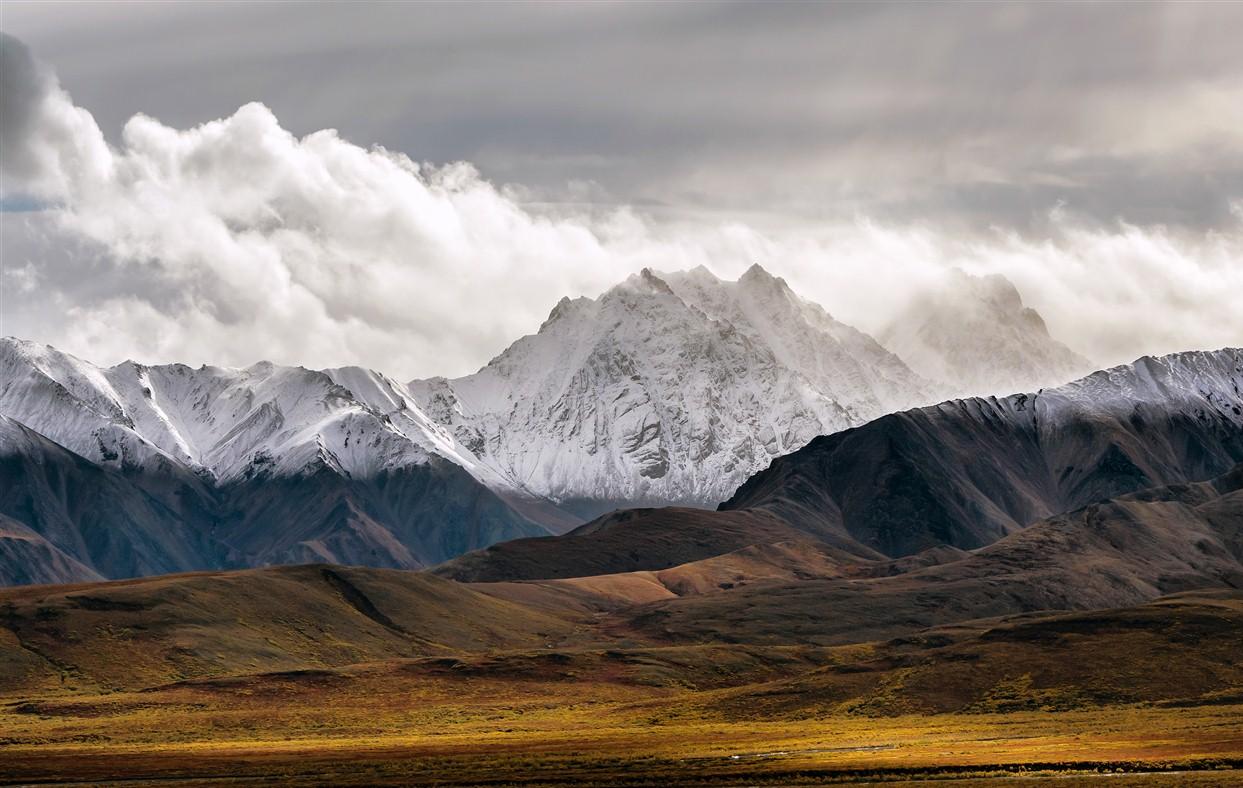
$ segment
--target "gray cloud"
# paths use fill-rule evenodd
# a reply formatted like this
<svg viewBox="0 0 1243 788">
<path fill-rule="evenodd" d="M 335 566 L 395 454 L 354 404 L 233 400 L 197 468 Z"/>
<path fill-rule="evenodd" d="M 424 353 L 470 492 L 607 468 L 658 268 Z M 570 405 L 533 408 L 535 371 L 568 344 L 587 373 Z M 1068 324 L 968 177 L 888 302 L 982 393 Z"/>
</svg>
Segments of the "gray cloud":
<svg viewBox="0 0 1243 788">
<path fill-rule="evenodd" d="M 27 47 L 21 41 L 0 32 L 0 138 L 6 142 L 0 150 L 0 175 L 27 180 L 35 174 L 36 156 L 30 149 L 31 133 L 36 125 L 40 104 L 50 88 L 51 76 L 37 66 Z"/>
<path fill-rule="evenodd" d="M 560 295 L 595 294 L 643 265 L 669 270 L 703 263 L 730 277 L 757 259 L 847 321 L 875 330 L 916 287 L 950 266 L 1009 275 L 1062 340 L 1100 362 L 1243 341 L 1243 316 L 1231 294 L 1243 290 L 1242 82 L 1222 32 L 1232 11 L 1180 6 L 1054 6 L 1049 13 L 1015 5 L 497 5 L 468 25 L 460 6 L 382 5 L 363 15 L 343 6 L 204 6 L 84 7 L 69 15 L 6 3 L 5 21 L 52 53 L 73 96 L 7 37 L 5 77 L 23 75 L 22 123 L 4 126 L 5 194 L 27 192 L 54 207 L 2 215 L 0 330 L 46 341 L 104 363 L 123 359 L 247 364 L 261 358 L 319 366 L 360 363 L 403 376 L 467 373 L 539 323 Z M 433 160 L 469 159 L 483 166 L 418 164 L 396 150 Z"/>
<path fill-rule="evenodd" d="M 361 13 L 348 4 L 119 7 L 46 8 L 9 3 L 5 23 L 33 43 L 110 135 L 139 110 L 182 128 L 229 113 L 249 100 L 263 101 L 298 135 L 333 126 L 349 139 L 415 153 L 432 161 L 472 160 L 490 178 L 521 183 L 544 200 L 567 199 L 567 180 L 596 180 L 597 197 L 677 211 L 750 212 L 818 219 L 865 214 L 898 221 L 937 220 L 979 229 L 993 223 L 1033 230 L 1058 201 L 1096 221 L 1171 222 L 1202 228 L 1223 223 L 1243 169 L 1243 62 L 1236 47 L 1243 11 L 1236 3 L 1102 4 L 493 4 L 485 8 L 448 4 L 382 4 Z M 1159 208 L 1171 193 L 1185 196 L 1164 216 Z"/>
<path fill-rule="evenodd" d="M 35 62 L 26 46 L 16 38 L 0 33 L 0 64 L 3 68 L 5 120 L 0 125 L 0 198 L 26 200 L 56 200 L 66 196 L 72 179 L 80 188 L 108 176 L 109 154 L 101 132 L 89 112 L 74 105 L 48 69 Z"/>
</svg>

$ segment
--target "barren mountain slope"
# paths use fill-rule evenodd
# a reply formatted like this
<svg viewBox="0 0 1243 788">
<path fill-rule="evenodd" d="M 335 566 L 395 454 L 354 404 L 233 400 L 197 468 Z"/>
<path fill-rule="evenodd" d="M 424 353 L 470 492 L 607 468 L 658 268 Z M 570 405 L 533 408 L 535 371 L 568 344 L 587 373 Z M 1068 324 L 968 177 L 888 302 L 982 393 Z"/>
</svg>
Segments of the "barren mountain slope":
<svg viewBox="0 0 1243 788">
<path fill-rule="evenodd" d="M 885 416 L 867 424 L 817 439 L 751 478 L 720 508 L 731 511 L 761 508 L 804 530 L 835 530 L 887 555 L 901 556 L 943 543 L 967 549 L 983 546 L 1036 520 L 1142 488 L 1211 478 L 1243 460 L 1243 349 L 1226 349 L 1139 359 L 1136 363 L 1101 371 L 1064 386 L 1032 394 L 958 400 Z"/>
</svg>

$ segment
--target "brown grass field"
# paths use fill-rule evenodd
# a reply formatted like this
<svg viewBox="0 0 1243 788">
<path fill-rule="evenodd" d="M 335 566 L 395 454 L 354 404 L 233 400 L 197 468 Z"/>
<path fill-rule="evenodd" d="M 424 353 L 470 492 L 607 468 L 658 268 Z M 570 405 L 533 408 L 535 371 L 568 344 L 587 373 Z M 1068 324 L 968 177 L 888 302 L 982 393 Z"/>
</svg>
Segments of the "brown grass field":
<svg viewBox="0 0 1243 788">
<path fill-rule="evenodd" d="M 39 700 L 7 700 L 0 708 L 0 776 L 5 782 L 212 785 L 276 781 L 284 784 L 539 785 L 800 785 L 877 780 L 1035 778 L 1044 774 L 1083 781 L 1109 778 L 1109 785 L 1239 785 L 1243 756 L 1243 698 L 1193 704 L 1159 702 L 1077 710 L 885 715 L 822 709 L 809 716 L 746 720 L 737 706 L 738 687 L 698 689 L 663 680 L 661 671 L 628 671 L 592 655 L 565 663 L 566 672 L 550 671 L 542 655 L 519 655 L 538 664 L 489 676 L 445 659 L 389 661 L 343 668 L 188 682 L 151 691 L 51 694 Z M 714 654 L 674 654 L 680 665 Z M 659 657 L 659 649 L 627 658 Z"/>
<path fill-rule="evenodd" d="M 1152 704 L 1080 711 L 880 716 L 840 714 L 799 720 L 745 721 L 712 710 L 718 691 L 612 683 L 436 676 L 424 664 L 384 663 L 347 669 L 184 685 L 151 692 L 119 692 L 10 703 L 0 712 L 0 773 L 7 782 L 95 783 L 123 778 L 136 784 L 175 782 L 179 785 L 243 784 L 271 780 L 294 784 L 543 785 L 795 785 L 852 781 L 1057 774 L 1085 779 L 1105 771 L 1130 772 L 1138 784 L 1238 785 L 1239 773 L 1228 769 L 1243 765 L 1243 703 L 1187 706 Z M 1109 785 L 1128 784 L 1112 776 Z"/>
<path fill-rule="evenodd" d="M 798 785 L 935 780 L 946 785 L 1057 778 L 1057 785 L 1243 785 L 1243 594 L 1226 591 L 1184 593 L 1127 609 L 970 620 L 894 639 L 844 645 L 660 642 L 623 628 L 616 617 L 567 608 L 556 616 L 447 581 L 414 574 L 306 567 L 68 587 L 13 589 L 0 593 L 0 784 L 569 786 Z"/>
</svg>

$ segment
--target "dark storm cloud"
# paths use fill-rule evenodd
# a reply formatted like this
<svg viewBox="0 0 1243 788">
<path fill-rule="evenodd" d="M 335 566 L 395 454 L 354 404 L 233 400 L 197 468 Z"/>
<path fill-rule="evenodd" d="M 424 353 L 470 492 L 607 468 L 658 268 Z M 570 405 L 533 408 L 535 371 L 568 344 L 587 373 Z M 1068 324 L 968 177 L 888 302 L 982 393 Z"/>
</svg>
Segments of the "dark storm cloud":
<svg viewBox="0 0 1243 788">
<path fill-rule="evenodd" d="M 1226 218 L 1240 176 L 1243 64 L 1238 52 L 1243 6 L 1228 4 L 784 4 L 500 4 L 483 5 L 353 4 L 75 8 L 76 13 L 12 5 L 5 24 L 37 46 L 81 105 L 92 110 L 109 136 L 140 109 L 180 128 L 227 114 L 248 100 L 264 101 L 296 134 L 334 126 L 351 140 L 379 144 L 433 161 L 470 160 L 492 178 L 525 184 L 537 197 L 564 198 L 567 180 L 595 180 L 618 202 L 821 217 L 854 214 L 1028 227 L 1058 203 L 1100 221 L 1164 221 L 1210 227 Z M 1159 214 L 1165 194 L 1183 195 L 1167 217 Z"/>
</svg>

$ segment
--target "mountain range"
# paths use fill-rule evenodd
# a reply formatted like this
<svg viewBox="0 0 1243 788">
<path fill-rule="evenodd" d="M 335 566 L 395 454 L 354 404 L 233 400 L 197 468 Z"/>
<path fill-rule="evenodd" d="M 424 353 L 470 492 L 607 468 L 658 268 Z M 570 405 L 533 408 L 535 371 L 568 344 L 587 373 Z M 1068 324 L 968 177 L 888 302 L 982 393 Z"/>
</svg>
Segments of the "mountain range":
<svg viewBox="0 0 1243 788">
<path fill-rule="evenodd" d="M 0 647 L 0 778 L 23 783 L 234 779 L 343 784 L 491 784 L 606 785 L 775 783 L 1135 770 L 1219 776 L 1238 765 L 1243 599 L 1243 349 L 1184 352 L 1101 370 L 1065 384 L 902 409 L 902 403 L 944 391 L 865 335 L 838 323 L 758 268 L 734 283 L 701 271 L 640 274 L 597 298 L 563 302 L 537 334 L 522 339 L 473 377 L 400 384 L 371 370 L 121 364 L 103 369 L 32 342 L 0 341 L 0 585 Z"/>
<path fill-rule="evenodd" d="M 457 452 L 452 439 L 423 415 L 404 388 L 379 374 L 351 367 L 322 372 L 260 364 L 244 369 L 124 364 L 102 370 L 56 350 L 20 341 L 0 341 L 0 463 L 4 469 L 0 511 L 48 543 L 25 542 L 24 551 L 54 549 L 76 563 L 59 562 L 70 574 L 55 579 L 79 579 L 78 564 L 106 577 L 318 560 L 415 568 L 508 538 L 549 533 L 493 491 L 505 487 L 472 459 Z"/>
<path fill-rule="evenodd" d="M 659 508 L 610 514 L 558 538 L 516 539 L 448 562 L 434 571 L 464 581 L 524 580 L 670 568 L 675 564 L 719 555 L 751 544 L 807 539 L 861 559 L 897 559 L 939 549 L 949 556 L 987 546 L 1040 520 L 1145 488 L 1201 481 L 1227 472 L 1243 459 L 1243 350 L 1228 349 L 1143 359 L 1038 393 L 951 401 L 892 414 L 812 441 L 749 479 L 717 512 L 690 516 Z M 612 543 L 621 530 L 623 545 Z"/>
<path fill-rule="evenodd" d="M 736 281 L 722 281 L 705 268 L 662 274 L 645 269 L 596 298 L 562 299 L 536 334 L 521 338 L 477 373 L 463 378 L 418 380 L 403 385 L 378 372 L 352 367 L 316 371 L 261 362 L 243 369 L 126 363 L 103 369 L 50 347 L 13 339 L 0 340 L 1 580 L 8 583 L 82 580 L 314 561 L 410 569 L 431 566 L 498 542 L 561 533 L 615 509 L 648 506 L 712 507 L 730 497 L 732 506 L 796 464 L 823 453 L 825 439 L 845 443 L 835 463 L 860 470 L 852 428 L 915 433 L 976 428 L 947 415 L 956 408 L 979 412 L 1005 442 L 1009 429 L 1025 430 L 1025 408 L 1044 410 L 1054 400 L 1044 393 L 902 411 L 938 399 L 948 384 L 923 377 L 870 336 L 840 322 L 757 265 Z M 1038 494 L 1024 489 L 1021 502 L 981 503 L 993 495 L 989 483 L 926 522 L 924 532 L 887 533 L 882 519 L 902 512 L 835 498 L 802 503 L 822 509 L 816 517 L 789 518 L 798 495 L 745 505 L 771 512 L 782 524 L 862 555 L 898 555 L 938 543 L 974 548 L 1096 491 L 1110 493 L 1135 487 L 1083 484 L 1079 498 L 1042 485 Z M 1027 329 L 1034 344 L 1050 341 L 1041 323 L 1015 298 L 987 295 L 1006 287 L 955 274 L 1007 337 Z M 1225 453 L 1208 436 L 1208 459 L 1185 467 L 1181 456 L 1141 457 L 1136 483 L 1171 481 L 1220 472 Z M 910 437 L 900 456 L 874 455 L 875 472 L 892 474 L 912 451 L 930 452 L 943 465 L 948 445 L 931 436 L 921 450 Z M 1051 363 L 1043 378 L 1053 381 L 1065 368 Z M 972 507 L 984 506 L 987 517 L 973 519 Z M 838 496 L 832 483 L 815 494 Z M 937 324 L 953 325 L 952 309 Z M 1115 389 L 1094 384 L 1107 399 Z M 1190 405 L 1180 399 L 1175 419 Z"/>
</svg>

